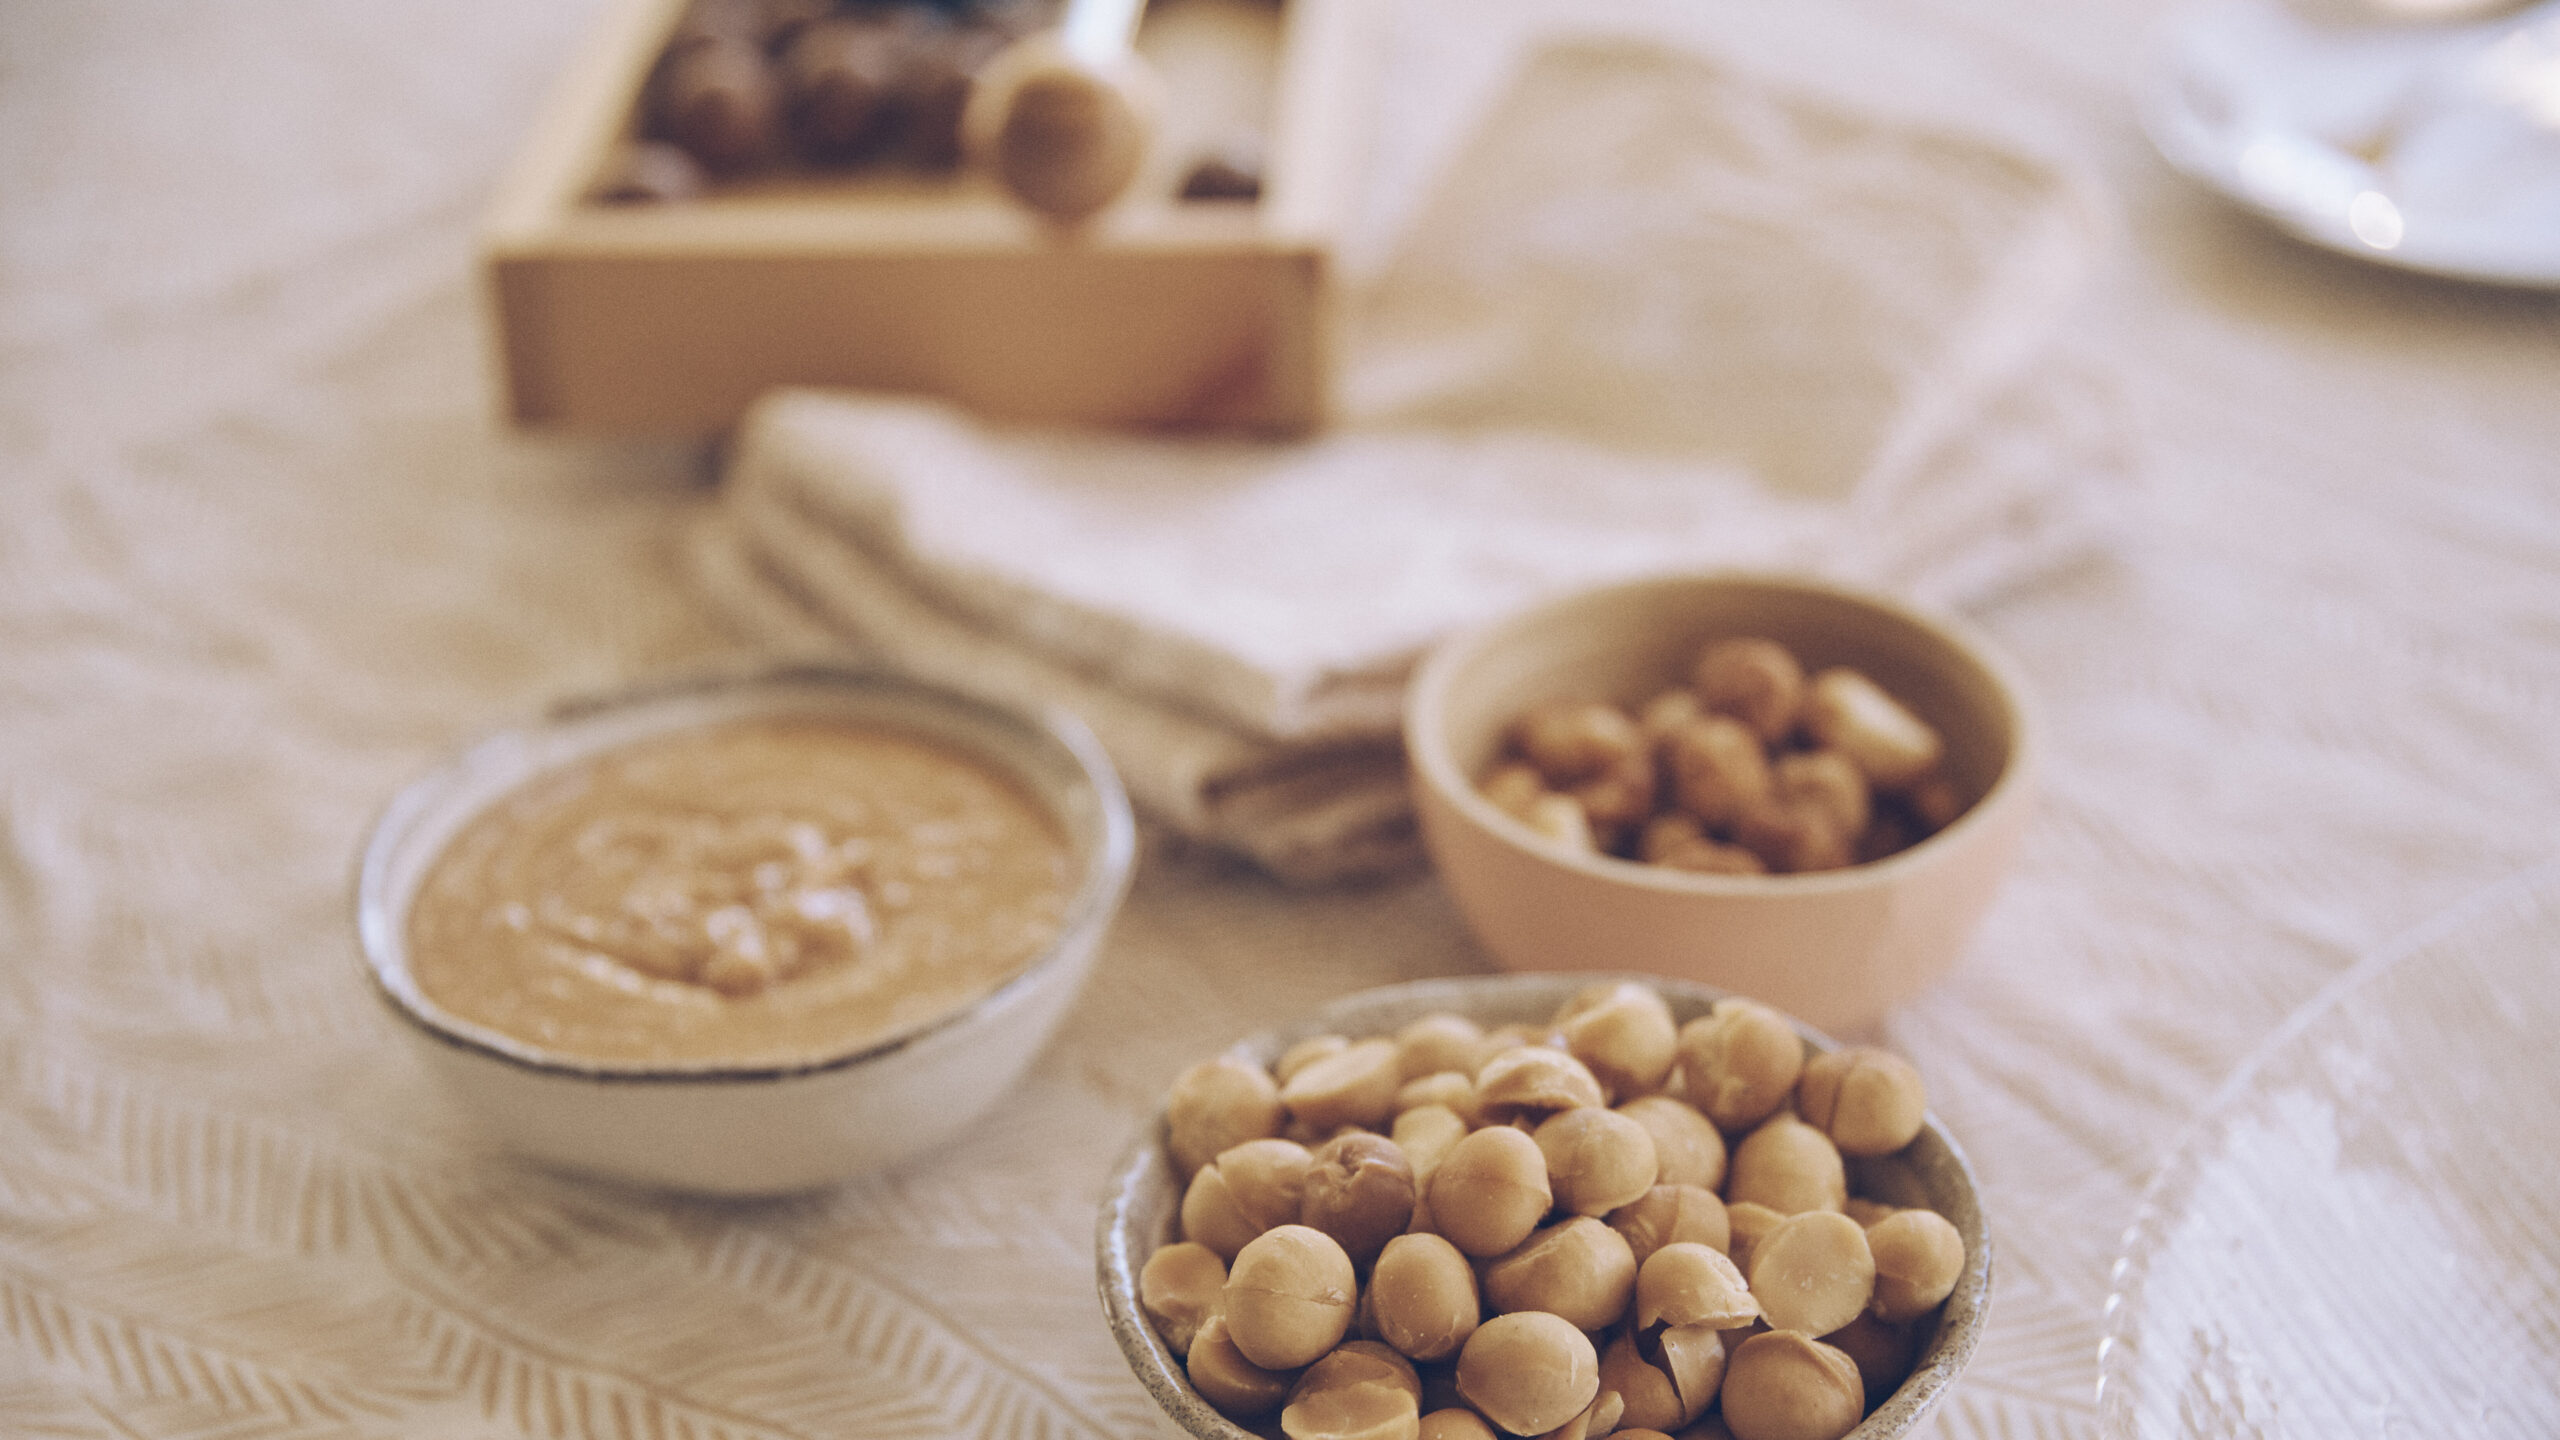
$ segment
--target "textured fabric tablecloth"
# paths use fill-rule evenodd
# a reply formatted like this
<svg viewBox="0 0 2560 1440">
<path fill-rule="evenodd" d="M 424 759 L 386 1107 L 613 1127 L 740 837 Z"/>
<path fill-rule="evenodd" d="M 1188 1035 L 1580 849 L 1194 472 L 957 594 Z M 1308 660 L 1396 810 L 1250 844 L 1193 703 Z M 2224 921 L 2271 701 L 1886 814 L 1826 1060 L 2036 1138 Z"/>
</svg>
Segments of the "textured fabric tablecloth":
<svg viewBox="0 0 2560 1440">
<path fill-rule="evenodd" d="M 1063 1034 L 996 1116 L 951 1150 L 900 1174 L 789 1203 L 721 1206 L 615 1193 L 530 1172 L 486 1151 L 398 1051 L 355 962 L 347 910 L 352 851 L 382 800 L 461 737 L 552 698 L 730 649 L 679 579 L 675 540 L 709 501 L 695 451 L 514 438 L 493 425 L 469 232 L 490 184 L 593 5 L 57 4 L 0 8 L 0 1079 L 0 1435 L 1116 1437 L 1146 1433 L 1149 1407 L 1104 1333 L 1091 1287 L 1092 1212 L 1112 1157 L 1179 1067 L 1238 1034 L 1356 987 L 1486 965 L 1429 878 L 1323 896 L 1154 858 Z M 1981 1171 L 2001 1251 L 1992 1331 L 1934 1427 L 1941 1436 L 2088 1436 L 2107 1269 L 2144 1180 L 2221 1078 L 2323 982 L 2385 939 L 2560 845 L 2560 302 L 2366 269 L 2283 241 L 2166 176 L 2131 124 L 2125 70 L 2157 8 L 2135 0 L 1577 5 L 1478 0 L 1438 75 L 1448 93 L 1491 84 L 1505 37 L 1554 19 L 1686 33 L 1729 61 L 2034 140 L 2105 177 L 2132 239 L 2069 339 L 2121 375 L 2139 452 L 2114 560 L 1976 609 L 2036 681 L 2052 723 L 2049 799 L 2019 870 L 1961 970 L 1890 1024 Z M 1415 89 L 1409 147 L 1380 166 L 1386 193 L 1430 164 L 1449 94 Z"/>
</svg>

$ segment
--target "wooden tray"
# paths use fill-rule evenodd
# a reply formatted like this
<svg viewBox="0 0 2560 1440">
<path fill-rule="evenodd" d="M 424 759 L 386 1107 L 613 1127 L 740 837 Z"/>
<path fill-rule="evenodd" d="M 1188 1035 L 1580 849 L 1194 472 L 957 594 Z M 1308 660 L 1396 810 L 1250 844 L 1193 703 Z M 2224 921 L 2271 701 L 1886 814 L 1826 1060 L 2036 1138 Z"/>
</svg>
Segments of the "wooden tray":
<svg viewBox="0 0 2560 1440">
<path fill-rule="evenodd" d="M 1288 0 L 1278 15 L 1262 198 L 1256 202 L 1175 202 L 1160 161 L 1131 198 L 1077 233 L 1045 225 L 976 176 L 786 176 L 726 187 L 696 200 L 617 206 L 591 200 L 596 177 L 630 134 L 641 89 L 684 0 L 628 0 L 617 4 L 565 77 L 493 204 L 482 238 L 507 415 L 520 425 L 607 433 L 706 434 L 726 428 L 769 386 L 811 384 L 939 394 L 1000 419 L 1294 431 L 1322 420 L 1331 370 L 1330 251 L 1366 144 L 1376 0 Z"/>
</svg>

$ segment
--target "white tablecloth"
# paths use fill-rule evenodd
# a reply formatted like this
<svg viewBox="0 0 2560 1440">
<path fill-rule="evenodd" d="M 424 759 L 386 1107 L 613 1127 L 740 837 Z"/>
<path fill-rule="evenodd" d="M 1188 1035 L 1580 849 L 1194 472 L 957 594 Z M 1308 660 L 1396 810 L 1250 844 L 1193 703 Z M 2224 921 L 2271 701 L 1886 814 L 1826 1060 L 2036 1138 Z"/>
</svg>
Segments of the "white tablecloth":
<svg viewBox="0 0 2560 1440">
<path fill-rule="evenodd" d="M 519 439 L 493 423 L 469 232 L 489 185 L 593 5 L 43 4 L 0 10 L 0 1090 L 0 1435 L 1116 1436 L 1143 1433 L 1148 1407 L 1102 1329 L 1090 1281 L 1092 1212 L 1110 1158 L 1182 1064 L 1265 1020 L 1372 983 L 1484 967 L 1431 880 L 1319 896 L 1151 860 L 1084 999 L 1026 1084 L 961 1146 L 898 1175 L 783 1204 L 719 1206 L 613 1193 L 527 1171 L 488 1152 L 399 1054 L 354 959 L 347 910 L 352 849 L 383 798 L 462 736 L 554 697 L 731 648 L 679 582 L 671 546 L 707 498 L 694 449 Z M 2138 453 L 2112 563 L 2004 597 L 1975 615 L 2034 677 L 2052 721 L 2050 796 L 2023 863 L 1961 971 L 1891 1024 L 1981 1170 L 2001 1248 L 1993 1330 L 1935 1424 L 1943 1436 L 2088 1435 L 2107 1267 L 2144 1180 L 2214 1085 L 2292 1009 L 2369 947 L 2560 846 L 2560 303 L 2369 269 L 2285 242 L 2164 174 L 2131 124 L 2127 69 L 2157 8 L 2140 0 L 1741 0 L 1708 8 L 1663 0 L 1606 14 L 1685 31 L 1750 64 L 2027 137 L 2096 170 L 2118 197 L 2129 240 L 2071 340 L 2120 375 Z M 1473 6 L 1489 32 L 1542 6 Z"/>
</svg>

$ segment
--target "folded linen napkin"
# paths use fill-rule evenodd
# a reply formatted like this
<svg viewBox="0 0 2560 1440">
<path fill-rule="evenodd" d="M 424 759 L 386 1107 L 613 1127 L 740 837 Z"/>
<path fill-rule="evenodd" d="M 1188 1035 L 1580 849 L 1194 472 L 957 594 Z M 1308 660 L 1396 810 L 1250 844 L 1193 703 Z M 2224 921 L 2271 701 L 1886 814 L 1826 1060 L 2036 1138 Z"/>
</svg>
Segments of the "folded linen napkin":
<svg viewBox="0 0 2560 1440">
<path fill-rule="evenodd" d="M 1726 564 L 1802 568 L 1955 604 L 2087 550 L 2119 452 L 2108 386 L 2051 344 L 2102 233 L 2084 189 L 2063 171 L 2001 146 L 1821 103 L 1654 44 L 1567 42 L 1538 51 L 1445 171 L 1387 264 L 1352 288 L 1341 426 L 1300 443 L 1069 432 L 982 422 L 930 401 L 798 391 L 767 396 L 741 427 L 722 506 L 693 547 L 702 586 L 752 628 L 795 644 L 854 644 L 914 670 L 1083 711 L 1156 821 L 1296 881 L 1325 881 L 1398 867 L 1415 854 L 1394 731 L 1404 674 L 1432 638 L 1560 588 L 1647 571 Z"/>
</svg>

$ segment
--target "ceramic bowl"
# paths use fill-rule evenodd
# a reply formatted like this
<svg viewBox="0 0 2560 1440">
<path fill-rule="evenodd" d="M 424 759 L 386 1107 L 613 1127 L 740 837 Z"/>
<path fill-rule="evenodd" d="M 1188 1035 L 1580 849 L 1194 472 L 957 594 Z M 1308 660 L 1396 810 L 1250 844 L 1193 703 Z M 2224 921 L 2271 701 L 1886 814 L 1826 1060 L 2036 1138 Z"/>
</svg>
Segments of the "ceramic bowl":
<svg viewBox="0 0 2560 1440">
<path fill-rule="evenodd" d="M 1847 1440 L 1889 1440 L 1911 1433 L 1939 1402 L 1967 1364 L 1988 1321 L 1993 1252 L 1972 1170 L 1957 1144 L 1932 1113 L 1915 1141 L 1894 1156 L 1849 1162 L 1853 1192 L 1935 1209 L 1953 1223 L 1966 1244 L 1964 1272 L 1922 1342 L 1913 1373 L 1853 1430 Z M 1138 1301 L 1138 1275 L 1149 1254 L 1175 1237 L 1182 1190 L 1167 1149 L 1160 1110 L 1118 1166 L 1097 1225 L 1098 1278 L 1107 1324 L 1137 1378 L 1162 1410 L 1162 1433 L 1177 1440 L 1254 1440 L 1257 1434 L 1221 1416 L 1190 1387 L 1182 1362 L 1150 1325 Z M 1724 993 L 1709 986 L 1646 975 L 1518 974 L 1427 980 L 1362 992 L 1332 1003 L 1309 1017 L 1239 1042 L 1233 1051 L 1267 1065 L 1294 1041 L 1313 1034 L 1386 1034 L 1430 1012 L 1453 1011 L 1487 1025 L 1546 1021 L 1577 991 L 1605 979 L 1636 979 L 1655 987 L 1681 1023 L 1705 1013 Z M 1798 1031 L 1816 1051 L 1834 1048 L 1823 1033 L 1799 1022 Z"/>
<path fill-rule="evenodd" d="M 995 1101 L 1042 1048 L 1079 989 L 1128 884 L 1136 841 L 1122 785 L 1097 743 L 1071 715 L 1016 711 L 884 673 L 802 667 L 693 678 L 558 706 L 537 721 L 493 734 L 400 793 L 378 822 L 360 860 L 356 917 L 364 958 L 404 1042 L 501 1145 L 555 1168 L 637 1185 L 727 1195 L 785 1194 L 897 1163 L 948 1140 Z M 970 755 L 1015 780 L 1058 819 L 1079 868 L 1059 936 L 1012 978 L 975 1002 L 914 1029 L 781 1065 L 613 1063 L 556 1053 L 449 1013 L 421 992 L 407 965 L 406 913 L 431 865 L 465 823 L 529 779 L 636 741 L 721 722 L 776 716 L 822 717 L 915 736 Z"/>
<path fill-rule="evenodd" d="M 2011 866 L 2031 812 L 2040 740 L 2026 689 L 2013 667 L 1963 624 L 1878 596 L 1796 577 L 1722 573 L 1653 578 L 1572 593 L 1448 641 L 1424 660 L 1409 691 L 1404 725 L 1421 832 L 1436 869 L 1470 928 L 1499 964 L 1513 970 L 1632 970 L 1696 980 L 1762 999 L 1828 1030 L 1860 1034 L 1954 964 Z M 1506 727 L 1537 702 L 1587 696 L 1637 704 L 1676 682 L 1707 641 L 1748 634 L 1786 644 L 1809 670 L 1844 664 L 1861 670 L 1939 729 L 1947 744 L 1946 769 L 1968 807 L 1951 825 L 1899 854 L 1843 869 L 1792 875 L 1715 876 L 1560 850 L 1484 798 L 1474 784 L 1497 755 Z"/>
</svg>

